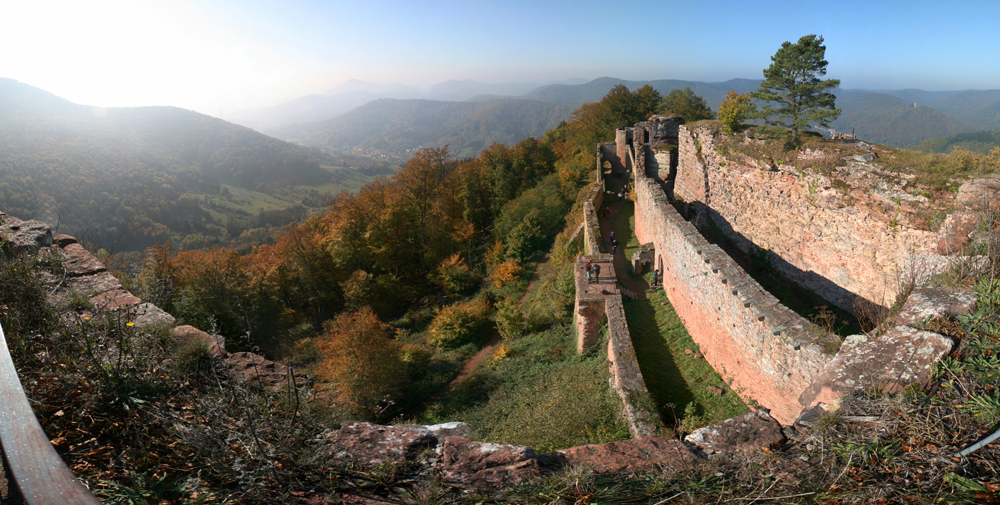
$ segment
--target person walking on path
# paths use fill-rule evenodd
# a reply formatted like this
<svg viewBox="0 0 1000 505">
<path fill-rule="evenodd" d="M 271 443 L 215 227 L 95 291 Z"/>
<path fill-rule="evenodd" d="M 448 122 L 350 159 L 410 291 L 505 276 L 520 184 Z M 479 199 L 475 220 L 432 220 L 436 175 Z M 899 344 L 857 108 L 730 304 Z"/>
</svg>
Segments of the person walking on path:
<svg viewBox="0 0 1000 505">
<path fill-rule="evenodd" d="M 659 273 L 658 269 L 656 270 L 654 270 L 653 277 L 653 283 L 651 283 L 655 286 L 656 284 L 657 286 Z"/>
</svg>

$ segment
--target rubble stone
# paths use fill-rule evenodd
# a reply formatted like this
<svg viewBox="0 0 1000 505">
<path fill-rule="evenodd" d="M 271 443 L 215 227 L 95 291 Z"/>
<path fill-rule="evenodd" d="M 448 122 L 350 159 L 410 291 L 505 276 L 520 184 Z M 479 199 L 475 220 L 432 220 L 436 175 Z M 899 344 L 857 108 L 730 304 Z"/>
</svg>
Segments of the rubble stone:
<svg viewBox="0 0 1000 505">
<path fill-rule="evenodd" d="M 929 318 L 940 317 L 949 317 L 970 311 L 974 308 L 976 301 L 976 294 L 970 290 L 960 291 L 955 291 L 938 288 L 921 287 L 913 290 L 894 319 L 895 325 L 908 325 L 921 322 Z"/>
<path fill-rule="evenodd" d="M 398 462 L 415 459 L 418 453 L 424 450 L 434 448 L 438 442 L 437 438 L 422 426 L 385 426 L 362 422 L 351 422 L 343 424 L 331 449 L 333 456 L 342 461 L 363 466 L 375 466 L 382 463 L 393 461 Z"/>
<path fill-rule="evenodd" d="M 632 473 L 646 473 L 666 469 L 677 471 L 684 471 L 699 463 L 699 459 L 691 449 L 679 440 L 662 437 L 644 437 L 644 438 L 575 447 L 558 451 L 554 455 L 561 464 L 582 466 L 601 473 L 625 472 Z"/>
<path fill-rule="evenodd" d="M 706 451 L 718 452 L 751 451 L 781 445 L 785 440 L 780 424 L 765 411 L 761 410 L 743 415 L 709 426 L 697 429 L 685 438 L 686 441 L 695 445 Z"/>
<path fill-rule="evenodd" d="M 447 484 L 478 489 L 494 489 L 508 487 L 529 479 L 539 478 L 546 472 L 534 451 L 528 447 L 513 445 L 505 445 L 473 441 L 465 437 L 450 436 L 444 439 L 442 467 L 443 479 Z"/>
<path fill-rule="evenodd" d="M 917 330 L 907 326 L 896 326 L 880 337 L 873 339 L 864 335 L 848 336 L 835 359 L 822 371 L 815 376 L 809 387 L 804 390 L 799 399 L 801 406 L 808 409 L 819 404 L 833 405 L 842 395 L 850 392 L 873 388 L 890 393 L 898 391 L 910 384 L 926 384 L 931 377 L 933 365 L 951 350 L 953 342 L 946 337 L 932 332 Z"/>
</svg>

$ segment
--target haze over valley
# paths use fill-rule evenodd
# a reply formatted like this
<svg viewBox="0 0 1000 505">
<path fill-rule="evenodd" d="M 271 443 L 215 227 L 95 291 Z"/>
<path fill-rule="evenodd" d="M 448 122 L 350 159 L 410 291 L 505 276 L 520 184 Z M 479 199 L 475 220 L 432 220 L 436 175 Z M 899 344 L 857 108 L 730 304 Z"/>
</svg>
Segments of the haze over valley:
<svg viewBox="0 0 1000 505">
<path fill-rule="evenodd" d="M 113 503 L 751 503 L 882 503 L 995 502 L 999 492 L 1000 433 L 999 227 L 994 201 L 1000 193 L 1000 47 L 993 39 L 1000 6 L 985 2 L 738 2 L 454 1 L 42 0 L 6 4 L 0 17 L 0 325 L 0 392 L 18 404 L 0 419 L 1 456 L 0 504 L 21 489 L 63 493 L 63 487 L 24 485 L 38 473 L 37 453 L 81 495 Z M 28 444 L 20 437 L 10 426 L 38 428 Z"/>
</svg>

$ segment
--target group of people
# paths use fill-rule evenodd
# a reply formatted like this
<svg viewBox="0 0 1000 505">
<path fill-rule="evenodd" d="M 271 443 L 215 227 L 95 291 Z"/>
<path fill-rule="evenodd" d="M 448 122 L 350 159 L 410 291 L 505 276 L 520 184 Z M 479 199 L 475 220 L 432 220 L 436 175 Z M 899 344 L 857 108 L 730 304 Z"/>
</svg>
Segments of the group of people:
<svg viewBox="0 0 1000 505">
<path fill-rule="evenodd" d="M 599 282 L 599 277 L 601 268 L 599 264 L 592 264 L 588 259 L 585 264 L 585 269 L 587 281 L 588 283 L 592 283 Z"/>
<path fill-rule="evenodd" d="M 623 200 L 627 198 L 630 192 L 630 184 L 626 183 L 621 190 L 617 195 L 619 199 L 619 200 Z"/>
</svg>

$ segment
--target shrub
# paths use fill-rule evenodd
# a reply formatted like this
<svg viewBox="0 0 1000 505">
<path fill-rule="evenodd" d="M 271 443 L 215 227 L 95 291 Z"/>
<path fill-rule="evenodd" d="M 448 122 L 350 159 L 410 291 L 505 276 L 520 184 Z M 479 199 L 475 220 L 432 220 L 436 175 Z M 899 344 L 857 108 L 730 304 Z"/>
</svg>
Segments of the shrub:
<svg viewBox="0 0 1000 505">
<path fill-rule="evenodd" d="M 438 310 L 436 315 L 430 326 L 431 336 L 427 339 L 430 343 L 439 347 L 457 347 L 471 341 L 477 336 L 481 335 L 485 329 L 490 305 L 483 298 L 477 298 L 467 302 L 455 304 Z"/>
<path fill-rule="evenodd" d="M 519 336 L 527 330 L 527 321 L 518 300 L 512 297 L 509 297 L 497 304 L 497 310 L 494 316 L 498 331 L 503 338 L 508 339 Z"/>
<path fill-rule="evenodd" d="M 326 332 L 316 339 L 316 345 L 324 357 L 317 367 L 317 374 L 331 384 L 331 390 L 339 391 L 338 402 L 350 415 L 374 421 L 381 411 L 379 407 L 387 402 L 392 403 L 399 399 L 406 381 L 405 370 L 402 360 L 401 345 L 393 338 L 394 330 L 390 326 L 380 322 L 370 308 L 366 307 L 356 312 L 344 312 L 325 324 Z"/>
<path fill-rule="evenodd" d="M 492 283 L 498 288 L 510 283 L 518 280 L 523 270 L 518 260 L 512 259 L 501 263 L 495 266 L 490 276 Z"/>
<path fill-rule="evenodd" d="M 742 126 L 743 122 L 753 115 L 755 111 L 755 107 L 751 101 L 749 93 L 739 94 L 734 90 L 726 94 L 726 97 L 719 107 L 718 112 L 719 121 L 724 125 L 724 130 L 728 133 L 732 133 L 738 131 Z"/>
<path fill-rule="evenodd" d="M 449 295 L 455 296 L 468 293 L 476 287 L 478 280 L 476 275 L 461 258 L 459 254 L 454 254 L 442 262 L 437 271 L 437 281 Z"/>
</svg>

